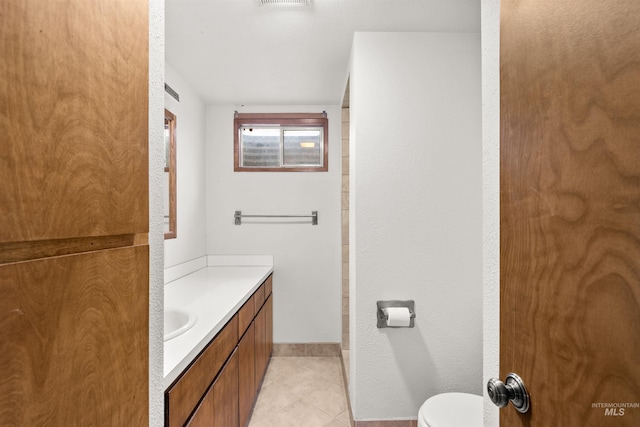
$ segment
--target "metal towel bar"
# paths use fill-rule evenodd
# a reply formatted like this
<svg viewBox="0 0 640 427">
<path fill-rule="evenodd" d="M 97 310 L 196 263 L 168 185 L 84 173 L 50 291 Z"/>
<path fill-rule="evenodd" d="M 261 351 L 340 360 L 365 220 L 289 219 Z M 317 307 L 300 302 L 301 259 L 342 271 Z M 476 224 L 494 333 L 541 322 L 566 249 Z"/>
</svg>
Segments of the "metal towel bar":
<svg viewBox="0 0 640 427">
<path fill-rule="evenodd" d="M 247 215 L 243 215 L 241 211 L 235 211 L 234 217 L 235 225 L 242 225 L 242 218 L 311 218 L 311 225 L 318 225 L 318 211 L 312 211 L 310 215 Z"/>
</svg>

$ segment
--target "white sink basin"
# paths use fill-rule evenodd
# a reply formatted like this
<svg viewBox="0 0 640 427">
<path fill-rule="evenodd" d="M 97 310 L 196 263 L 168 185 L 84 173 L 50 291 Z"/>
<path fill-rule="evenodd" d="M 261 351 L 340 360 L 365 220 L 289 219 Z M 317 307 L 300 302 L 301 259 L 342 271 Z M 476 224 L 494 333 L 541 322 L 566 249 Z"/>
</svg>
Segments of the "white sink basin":
<svg viewBox="0 0 640 427">
<path fill-rule="evenodd" d="M 181 309 L 166 309 L 164 313 L 164 342 L 182 334 L 191 328 L 196 323 L 197 319 L 196 314 L 190 311 Z"/>
</svg>

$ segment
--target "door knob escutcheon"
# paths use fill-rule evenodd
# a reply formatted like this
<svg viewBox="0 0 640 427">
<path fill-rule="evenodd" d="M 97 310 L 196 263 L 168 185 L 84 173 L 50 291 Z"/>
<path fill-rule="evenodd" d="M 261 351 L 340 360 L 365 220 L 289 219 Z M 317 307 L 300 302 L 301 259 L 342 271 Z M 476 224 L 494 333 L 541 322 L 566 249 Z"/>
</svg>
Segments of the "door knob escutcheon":
<svg viewBox="0 0 640 427">
<path fill-rule="evenodd" d="M 490 398 L 493 403 L 500 408 L 507 406 L 510 400 L 517 412 L 525 413 L 529 410 L 530 404 L 530 400 L 529 395 L 523 382 L 519 376 L 515 373 L 511 373 L 506 376 L 505 383 L 495 378 L 490 379 L 487 384 L 487 391 Z"/>
</svg>

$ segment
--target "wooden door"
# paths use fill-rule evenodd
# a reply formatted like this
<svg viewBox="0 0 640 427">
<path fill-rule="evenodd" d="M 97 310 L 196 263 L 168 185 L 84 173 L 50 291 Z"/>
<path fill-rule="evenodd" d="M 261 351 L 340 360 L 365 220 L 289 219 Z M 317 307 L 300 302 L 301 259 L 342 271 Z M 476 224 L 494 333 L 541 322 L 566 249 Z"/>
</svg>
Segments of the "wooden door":
<svg viewBox="0 0 640 427">
<path fill-rule="evenodd" d="M 501 0 L 501 329 L 500 378 L 513 371 L 521 376 L 531 395 L 531 409 L 522 416 L 510 406 L 500 411 L 501 426 L 566 427 L 640 426 L 640 2 L 633 0 Z"/>
<path fill-rule="evenodd" d="M 0 265 L 0 371 L 0 426 L 148 426 L 148 246 L 137 246 Z"/>
<path fill-rule="evenodd" d="M 28 0 L 1 0 L 0 9 L 0 247 L 0 426 L 148 426 L 148 4 L 146 0 L 56 1 Z"/>
</svg>

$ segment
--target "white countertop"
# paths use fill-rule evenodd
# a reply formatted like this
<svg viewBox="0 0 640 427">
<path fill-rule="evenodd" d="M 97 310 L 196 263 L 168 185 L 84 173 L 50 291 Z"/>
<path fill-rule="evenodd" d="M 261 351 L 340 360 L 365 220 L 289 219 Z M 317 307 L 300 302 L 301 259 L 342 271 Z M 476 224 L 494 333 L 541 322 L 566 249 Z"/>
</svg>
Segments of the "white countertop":
<svg viewBox="0 0 640 427">
<path fill-rule="evenodd" d="M 183 334 L 164 342 L 164 370 L 163 389 L 167 389 L 190 363 L 233 316 L 251 295 L 273 271 L 273 266 L 218 266 L 203 268 L 169 283 L 165 285 L 164 296 L 165 310 L 173 308 L 191 310 L 197 315 L 198 319 L 194 326 Z"/>
</svg>

